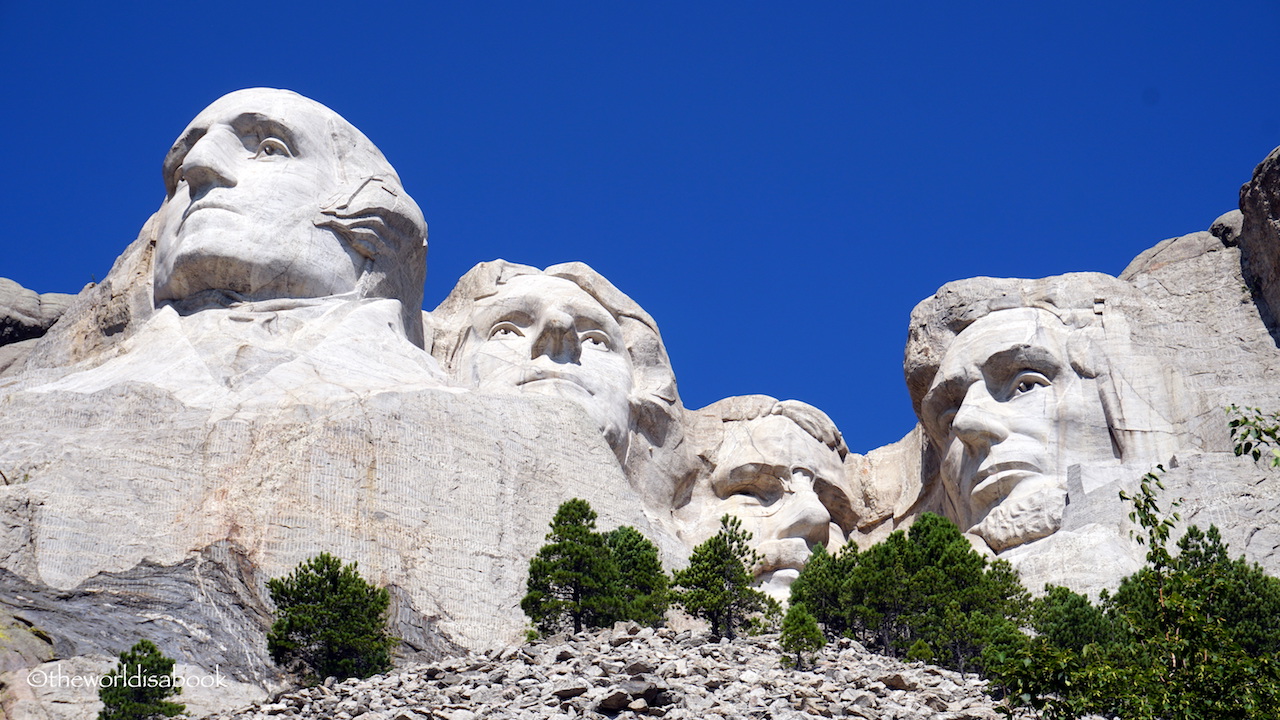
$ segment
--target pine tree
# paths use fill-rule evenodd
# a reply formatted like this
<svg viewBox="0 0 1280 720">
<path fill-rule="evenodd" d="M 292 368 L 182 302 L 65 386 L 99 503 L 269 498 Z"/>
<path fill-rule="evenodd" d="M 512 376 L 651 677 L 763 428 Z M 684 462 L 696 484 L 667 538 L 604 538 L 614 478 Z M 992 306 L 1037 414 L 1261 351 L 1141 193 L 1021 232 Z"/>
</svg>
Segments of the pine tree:
<svg viewBox="0 0 1280 720">
<path fill-rule="evenodd" d="M 1031 610 L 1032 626 L 1036 633 L 1054 646 L 1078 652 L 1091 643 L 1101 646 L 1115 643 L 1119 632 L 1111 619 L 1099 608 L 1090 603 L 1088 598 L 1061 586 L 1046 585 L 1046 595 L 1033 601 Z"/>
<path fill-rule="evenodd" d="M 689 614 L 709 621 L 712 636 L 734 638 L 738 629 L 743 626 L 749 614 L 763 610 L 766 606 L 764 594 L 751 588 L 753 576 L 750 569 L 762 559 L 749 545 L 751 534 L 743 531 L 739 519 L 726 514 L 721 519 L 721 528 L 718 533 L 695 548 L 689 559 L 689 567 L 674 572 L 674 584 L 677 588 L 677 600 Z"/>
<path fill-rule="evenodd" d="M 98 696 L 105 706 L 98 716 L 98 720 L 142 720 L 160 716 L 171 717 L 185 711 L 185 705 L 165 700 L 169 696 L 180 694 L 182 690 L 172 674 L 175 661 L 163 655 L 153 643 L 144 639 L 119 655 L 119 665 L 102 680 Z"/>
<path fill-rule="evenodd" d="M 622 616 L 623 608 L 619 595 L 620 577 L 617 565 L 603 535 L 595 531 L 596 514 L 585 500 L 575 498 L 565 502 L 558 509 L 550 525 L 551 531 L 546 537 L 547 542 L 530 561 L 526 595 L 521 602 L 521 607 L 539 631 L 545 635 L 568 629 L 578 633 L 587 627 L 606 627 Z"/>
<path fill-rule="evenodd" d="M 857 562 L 858 548 L 851 540 L 833 556 L 820 544 L 815 546 L 812 554 L 797 578 L 791 585 L 790 600 L 792 604 L 803 603 L 829 637 L 839 637 L 851 629 L 849 611 L 841 597 L 841 589 L 852 568 Z"/>
<path fill-rule="evenodd" d="M 605 539 L 620 574 L 618 590 L 622 611 L 620 619 L 630 620 L 654 627 L 662 624 L 669 602 L 668 579 L 662 568 L 657 547 L 633 527 L 623 526 L 605 534 Z"/>
<path fill-rule="evenodd" d="M 271 597 L 277 608 L 277 617 L 268 634 L 268 649 L 275 663 L 294 666 L 312 682 L 331 676 L 343 679 L 354 677 L 364 678 L 391 669 L 390 654 L 396 640 L 387 633 L 386 624 L 390 598 L 387 589 L 374 587 L 360 576 L 355 562 L 344 566 L 340 560 L 325 552 L 302 563 L 288 577 L 269 580 L 267 584 Z"/>
<path fill-rule="evenodd" d="M 780 645 L 784 653 L 789 653 L 793 655 L 792 663 L 796 669 L 803 669 L 806 664 L 807 656 L 819 650 L 825 646 L 826 641 L 814 617 L 803 603 L 792 602 L 782 622 Z"/>
</svg>

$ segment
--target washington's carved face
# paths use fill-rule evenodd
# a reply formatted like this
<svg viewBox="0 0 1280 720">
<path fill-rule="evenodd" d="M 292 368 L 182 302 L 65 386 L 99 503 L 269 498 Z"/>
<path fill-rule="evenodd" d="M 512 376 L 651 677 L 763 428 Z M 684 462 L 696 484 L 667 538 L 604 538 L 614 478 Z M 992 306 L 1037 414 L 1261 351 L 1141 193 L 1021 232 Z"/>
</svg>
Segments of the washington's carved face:
<svg viewBox="0 0 1280 720">
<path fill-rule="evenodd" d="M 474 388 L 496 394 L 533 393 L 570 399 L 584 407 L 615 449 L 625 444 L 630 425 L 630 397 L 633 385 L 632 365 L 620 325 L 608 310 L 571 280 L 543 275 L 519 275 L 500 286 L 496 294 L 477 301 L 471 315 L 472 328 L 459 362 Z"/>
<path fill-rule="evenodd" d="M 342 186 L 342 172 L 329 129 L 345 120 L 313 101 L 282 90 L 255 89 L 233 93 L 218 100 L 193 120 L 166 159 L 165 172 L 169 195 L 160 212 L 155 269 L 156 302 L 183 298 L 204 290 L 227 290 L 255 299 L 282 297 L 318 297 L 353 291 L 359 274 L 360 256 L 332 232 L 314 226 L 320 206 Z"/>
<path fill-rule="evenodd" d="M 844 471 L 839 453 L 817 440 L 786 416 L 770 415 L 755 419 L 726 423 L 723 440 L 716 454 L 717 464 L 705 487 L 695 489 L 689 510 L 698 513 L 696 524 L 688 538 L 691 544 L 701 543 L 719 530 L 719 518 L 727 513 L 741 519 L 743 529 L 752 533 L 752 546 L 765 557 L 763 564 L 756 568 L 758 583 L 765 592 L 783 601 L 789 594 L 790 585 L 808 560 L 814 545 L 828 543 L 832 518 L 820 500 L 816 489 L 820 483 L 833 483 Z"/>
<path fill-rule="evenodd" d="M 944 357 L 934 381 L 922 404 L 922 417 L 931 436 L 946 450 L 940 472 L 960 526 L 983 537 L 996 552 L 1052 533 L 1060 527 L 1065 503 L 1065 472 L 1072 461 L 1086 460 L 1109 447 L 1097 437 L 1106 437 L 1107 426 L 1098 401 L 1082 393 L 1082 383 L 1067 359 L 1068 328 L 1057 318 L 1044 310 L 1021 308 L 996 312 L 980 319 L 958 335 Z"/>
</svg>

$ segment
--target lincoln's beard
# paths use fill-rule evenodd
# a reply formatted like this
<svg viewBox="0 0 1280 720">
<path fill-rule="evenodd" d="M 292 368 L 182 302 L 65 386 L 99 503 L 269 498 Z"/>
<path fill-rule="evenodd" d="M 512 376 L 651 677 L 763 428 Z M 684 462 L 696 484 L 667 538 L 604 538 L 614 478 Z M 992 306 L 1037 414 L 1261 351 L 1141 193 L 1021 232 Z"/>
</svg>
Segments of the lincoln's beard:
<svg viewBox="0 0 1280 720">
<path fill-rule="evenodd" d="M 1061 528 L 1066 504 L 1066 492 L 1064 488 L 1052 487 L 1038 490 L 1021 497 L 1008 499 L 991 509 L 983 520 L 971 528 L 970 532 L 982 537 L 993 550 L 998 553 L 1013 547 L 1048 536 Z"/>
</svg>

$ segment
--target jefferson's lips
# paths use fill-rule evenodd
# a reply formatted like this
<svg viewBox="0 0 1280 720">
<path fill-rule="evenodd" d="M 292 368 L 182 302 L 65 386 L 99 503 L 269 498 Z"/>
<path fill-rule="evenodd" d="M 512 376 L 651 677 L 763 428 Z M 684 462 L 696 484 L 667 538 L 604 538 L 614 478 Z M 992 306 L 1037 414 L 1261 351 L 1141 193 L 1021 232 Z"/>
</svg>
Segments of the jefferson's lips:
<svg viewBox="0 0 1280 720">
<path fill-rule="evenodd" d="M 524 386 L 541 382 L 550 381 L 557 381 L 570 384 L 590 395 L 595 394 L 575 377 L 553 371 L 527 375 L 518 382 L 516 386 Z"/>
</svg>

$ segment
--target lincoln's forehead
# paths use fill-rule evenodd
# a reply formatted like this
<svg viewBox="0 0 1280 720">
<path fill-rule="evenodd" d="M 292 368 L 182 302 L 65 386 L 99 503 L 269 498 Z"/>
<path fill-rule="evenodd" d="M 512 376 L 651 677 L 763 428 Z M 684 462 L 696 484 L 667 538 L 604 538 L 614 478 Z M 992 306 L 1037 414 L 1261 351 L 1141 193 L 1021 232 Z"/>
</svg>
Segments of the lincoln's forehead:
<svg viewBox="0 0 1280 720">
<path fill-rule="evenodd" d="M 934 385 L 957 375 L 979 372 L 994 357 L 1006 354 L 1013 350 L 1024 349 L 1031 353 L 1061 358 L 1065 352 L 1065 343 L 1068 330 L 1062 322 L 1050 312 L 1036 308 L 1015 308 L 992 313 L 978 320 L 961 332 L 948 349 L 941 364 Z"/>
</svg>

